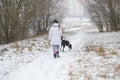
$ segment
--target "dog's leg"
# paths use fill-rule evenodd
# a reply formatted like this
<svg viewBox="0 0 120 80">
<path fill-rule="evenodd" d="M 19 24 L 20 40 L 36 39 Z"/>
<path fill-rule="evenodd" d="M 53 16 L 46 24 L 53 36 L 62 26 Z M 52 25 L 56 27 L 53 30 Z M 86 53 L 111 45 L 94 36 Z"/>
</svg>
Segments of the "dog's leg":
<svg viewBox="0 0 120 80">
<path fill-rule="evenodd" d="M 69 51 L 71 51 L 71 49 L 72 48 L 68 47 Z"/>
<path fill-rule="evenodd" d="M 63 45 L 63 49 L 62 52 L 64 52 L 65 45 Z"/>
<path fill-rule="evenodd" d="M 71 51 L 70 47 L 69 50 L 70 51 Z"/>
</svg>

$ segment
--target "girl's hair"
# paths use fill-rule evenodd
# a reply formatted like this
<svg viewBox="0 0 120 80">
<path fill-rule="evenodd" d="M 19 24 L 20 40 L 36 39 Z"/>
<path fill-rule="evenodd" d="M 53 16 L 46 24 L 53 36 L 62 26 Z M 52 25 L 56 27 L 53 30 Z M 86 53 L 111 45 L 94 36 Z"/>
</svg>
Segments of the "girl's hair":
<svg viewBox="0 0 120 80">
<path fill-rule="evenodd" d="M 61 27 L 60 29 L 60 24 L 58 24 L 58 28 L 59 26 L 58 30 L 60 31 Z"/>
<path fill-rule="evenodd" d="M 58 31 L 60 31 L 60 25 L 56 19 L 52 22 L 57 23 L 58 23 Z"/>
<path fill-rule="evenodd" d="M 52 22 L 57 23 L 58 23 L 58 21 L 56 19 Z"/>
</svg>

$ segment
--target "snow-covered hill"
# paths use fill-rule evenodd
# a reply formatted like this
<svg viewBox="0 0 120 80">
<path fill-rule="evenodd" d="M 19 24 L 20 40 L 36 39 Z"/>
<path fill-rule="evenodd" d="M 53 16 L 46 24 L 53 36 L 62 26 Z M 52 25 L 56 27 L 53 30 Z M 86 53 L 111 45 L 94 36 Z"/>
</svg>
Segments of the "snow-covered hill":
<svg viewBox="0 0 120 80">
<path fill-rule="evenodd" d="M 67 47 L 65 48 L 65 52 L 60 52 L 60 58 L 54 59 L 52 54 L 52 50 L 48 43 L 47 39 L 47 35 L 41 36 L 40 37 L 22 41 L 13 43 L 6 45 L 1 45 L 0 48 L 0 80 L 120 80 L 120 60 L 119 62 L 120 56 L 120 32 L 108 32 L 100 33 L 96 32 L 94 27 L 92 27 L 88 29 L 88 27 L 77 27 L 69 29 L 64 30 L 66 31 L 70 31 L 70 33 L 74 30 L 75 34 L 68 34 L 64 35 L 68 38 L 65 38 L 70 41 L 73 46 L 73 47 L 72 51 L 68 51 Z"/>
</svg>

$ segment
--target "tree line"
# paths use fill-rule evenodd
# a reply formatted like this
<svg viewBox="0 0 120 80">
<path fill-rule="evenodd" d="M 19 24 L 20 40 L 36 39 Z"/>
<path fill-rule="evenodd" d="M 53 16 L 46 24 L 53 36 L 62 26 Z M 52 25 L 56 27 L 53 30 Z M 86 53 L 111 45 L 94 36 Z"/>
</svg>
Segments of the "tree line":
<svg viewBox="0 0 120 80">
<path fill-rule="evenodd" d="M 102 32 L 105 30 L 108 31 L 118 31 L 120 28 L 120 0 L 87 0 L 86 7 L 87 8 L 89 13 L 90 13 L 90 17 L 93 23 L 94 22 L 97 26 L 99 31 Z"/>
<path fill-rule="evenodd" d="M 4 44 L 20 40 L 30 37 L 33 35 L 39 35 L 44 32 L 47 32 L 47 29 L 51 24 L 53 20 L 53 19 L 57 18 L 60 22 L 63 19 L 65 11 L 64 0 L 0 0 L 0 44 Z"/>
</svg>

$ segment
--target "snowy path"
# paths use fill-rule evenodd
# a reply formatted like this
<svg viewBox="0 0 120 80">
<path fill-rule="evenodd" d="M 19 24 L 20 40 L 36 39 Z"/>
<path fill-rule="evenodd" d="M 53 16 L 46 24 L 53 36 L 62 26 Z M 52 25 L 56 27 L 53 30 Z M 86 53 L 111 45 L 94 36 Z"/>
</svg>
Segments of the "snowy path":
<svg viewBox="0 0 120 80">
<path fill-rule="evenodd" d="M 54 59 L 52 55 L 53 54 L 47 53 L 49 52 L 45 52 L 41 54 L 38 59 L 36 59 L 32 62 L 26 65 L 25 66 L 24 68 L 20 68 L 18 71 L 12 72 L 9 76 L 9 80 L 21 80 L 22 77 L 25 80 L 62 80 L 66 79 L 67 80 L 66 78 L 68 78 L 69 65 L 73 63 L 74 61 L 74 57 L 76 56 L 73 56 L 73 55 L 69 53 L 70 54 L 66 53 L 68 54 L 61 53 L 61 57 L 58 59 Z"/>
<path fill-rule="evenodd" d="M 66 51 L 65 52 L 61 52 L 60 54 L 60 58 L 54 59 L 53 57 L 51 48 L 50 48 L 48 49 L 46 50 L 48 51 L 39 52 L 41 53 L 36 59 L 31 62 L 26 64 L 27 65 L 24 65 L 18 69 L 10 73 L 5 80 L 22 80 L 20 79 L 29 80 L 69 80 L 69 77 L 68 76 L 71 65 L 75 62 L 77 58 L 75 57 L 79 54 L 77 52 L 77 55 L 74 51 L 76 50 L 73 49 L 72 51 L 68 51 L 66 47 Z M 77 36 L 78 38 L 78 35 L 75 36 L 71 37 L 71 41 L 73 45 L 74 48 L 75 44 L 76 46 L 78 42 L 76 42 L 81 40 L 78 40 L 82 38 L 80 38 L 74 42 L 74 40 Z"/>
<path fill-rule="evenodd" d="M 55 59 L 53 57 L 51 48 L 46 49 L 41 52 L 38 51 L 40 50 L 34 49 L 33 53 L 36 54 L 37 52 L 38 56 L 37 57 L 29 62 L 24 63 L 24 64 L 16 69 L 12 70 L 9 74 L 6 75 L 1 77 L 0 79 L 5 80 L 120 80 L 120 61 L 119 63 L 120 55 L 120 36 L 120 32 L 104 33 L 88 32 L 79 32 L 69 37 L 69 41 L 72 43 L 73 47 L 72 51 L 68 51 L 66 47 L 65 52 L 61 52 L 60 55 L 62 57 Z M 37 43 L 36 41 L 36 45 L 39 41 L 39 38 Z M 39 48 L 38 46 L 34 48 Z M 7 67 L 7 65 L 3 65 L 6 67 Z M 114 46 L 114 50 L 113 48 Z"/>
</svg>

